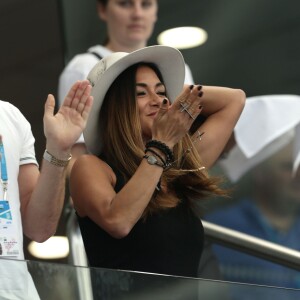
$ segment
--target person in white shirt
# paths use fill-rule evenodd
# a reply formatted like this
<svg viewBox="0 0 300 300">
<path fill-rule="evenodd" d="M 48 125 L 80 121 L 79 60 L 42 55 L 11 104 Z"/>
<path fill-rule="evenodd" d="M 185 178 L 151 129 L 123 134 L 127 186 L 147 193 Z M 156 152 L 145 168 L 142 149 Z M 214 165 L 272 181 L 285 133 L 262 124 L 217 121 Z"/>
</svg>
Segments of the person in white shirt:
<svg viewBox="0 0 300 300">
<path fill-rule="evenodd" d="M 30 124 L 16 107 L 6 101 L 0 101 L 0 160 L 1 164 L 0 217 L 0 242 L 1 248 L 0 259 L 0 299 L 39 299 L 25 264 L 16 260 L 24 260 L 23 245 L 23 233 L 29 238 L 38 242 L 44 242 L 55 233 L 64 202 L 66 169 L 71 157 L 70 153 L 72 145 L 76 142 L 86 125 L 93 99 L 90 95 L 91 87 L 88 80 L 76 82 L 71 88 L 58 112 L 54 115 L 55 100 L 53 96 L 49 94 L 45 105 L 44 120 L 44 131 L 46 139 L 46 147 L 40 172 L 35 156 L 34 144 L 35 140 L 32 133 Z"/>
</svg>

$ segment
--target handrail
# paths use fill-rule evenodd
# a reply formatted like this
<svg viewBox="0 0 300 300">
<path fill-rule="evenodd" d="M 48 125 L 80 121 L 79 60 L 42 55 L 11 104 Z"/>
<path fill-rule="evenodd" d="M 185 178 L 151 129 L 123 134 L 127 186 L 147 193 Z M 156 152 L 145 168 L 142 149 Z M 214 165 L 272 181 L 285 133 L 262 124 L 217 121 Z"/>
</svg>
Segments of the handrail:
<svg viewBox="0 0 300 300">
<path fill-rule="evenodd" d="M 70 252 L 69 261 L 72 265 L 79 266 L 88 267 L 88 263 L 86 254 L 82 238 L 77 221 L 74 213 L 69 213 L 67 217 L 68 217 L 67 226 L 67 235 L 69 240 L 70 248 Z M 93 300 L 93 293 L 91 277 L 89 268 L 84 269 L 80 268 L 76 268 L 76 276 L 78 285 L 79 299 L 82 300 Z"/>
<path fill-rule="evenodd" d="M 300 252 L 274 243 L 263 240 L 241 232 L 224 227 L 202 220 L 203 225 L 206 237 L 211 241 L 252 255 L 286 266 L 293 269 L 300 270 Z"/>
</svg>

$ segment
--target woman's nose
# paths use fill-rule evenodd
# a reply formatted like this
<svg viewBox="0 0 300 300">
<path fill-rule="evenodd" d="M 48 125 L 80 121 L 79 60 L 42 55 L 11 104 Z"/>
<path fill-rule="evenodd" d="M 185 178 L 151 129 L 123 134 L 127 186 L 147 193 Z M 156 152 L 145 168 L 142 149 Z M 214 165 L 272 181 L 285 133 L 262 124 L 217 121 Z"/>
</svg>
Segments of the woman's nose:
<svg viewBox="0 0 300 300">
<path fill-rule="evenodd" d="M 152 95 L 151 96 L 150 104 L 154 106 L 160 106 L 162 102 L 161 96 L 160 98 L 157 94 L 154 94 Z"/>
<path fill-rule="evenodd" d="M 132 12 L 133 16 L 137 18 L 137 17 L 141 17 L 143 15 L 144 11 L 142 6 L 141 3 L 137 2 L 136 2 L 132 8 Z"/>
</svg>

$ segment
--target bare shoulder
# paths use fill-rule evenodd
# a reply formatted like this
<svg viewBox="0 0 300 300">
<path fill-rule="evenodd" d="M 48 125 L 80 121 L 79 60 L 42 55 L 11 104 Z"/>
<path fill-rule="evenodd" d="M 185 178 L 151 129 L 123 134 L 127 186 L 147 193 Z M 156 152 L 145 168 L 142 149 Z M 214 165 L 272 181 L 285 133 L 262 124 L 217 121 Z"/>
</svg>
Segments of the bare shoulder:
<svg viewBox="0 0 300 300">
<path fill-rule="evenodd" d="M 72 169 L 71 173 L 71 177 L 75 178 L 78 176 L 82 177 L 86 176 L 90 177 L 90 176 L 94 177 L 99 176 L 102 174 L 104 174 L 109 177 L 112 182 L 114 182 L 116 178 L 114 173 L 109 165 L 104 161 L 98 157 L 94 155 L 88 154 L 84 154 L 86 155 L 81 155 L 75 162 Z"/>
<path fill-rule="evenodd" d="M 88 172 L 94 174 L 95 171 L 97 173 L 103 171 L 106 173 L 113 173 L 112 170 L 107 163 L 98 157 L 94 155 L 88 154 L 84 154 L 77 158 L 74 164 L 72 169 L 72 173 L 73 175 L 79 172 Z"/>
<path fill-rule="evenodd" d="M 79 157 L 75 162 L 71 170 L 70 183 L 70 193 L 73 201 L 74 207 L 80 216 L 85 216 L 89 212 L 98 210 L 98 205 L 107 201 L 107 199 L 112 197 L 111 195 L 115 193 L 114 188 L 116 182 L 116 178 L 115 174 L 109 165 L 98 157 L 93 155 L 86 154 Z"/>
</svg>

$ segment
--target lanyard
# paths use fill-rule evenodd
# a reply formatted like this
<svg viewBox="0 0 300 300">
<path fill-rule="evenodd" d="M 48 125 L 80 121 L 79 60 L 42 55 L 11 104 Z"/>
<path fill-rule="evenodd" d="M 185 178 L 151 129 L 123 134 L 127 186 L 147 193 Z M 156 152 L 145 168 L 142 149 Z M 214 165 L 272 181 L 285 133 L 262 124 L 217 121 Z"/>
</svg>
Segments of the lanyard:
<svg viewBox="0 0 300 300">
<path fill-rule="evenodd" d="M 2 137 L 0 134 L 0 153 L 1 171 L 1 181 L 3 188 L 3 200 L 7 200 L 7 196 L 8 180 L 6 162 L 4 149 L 3 140 L 2 142 Z"/>
</svg>

